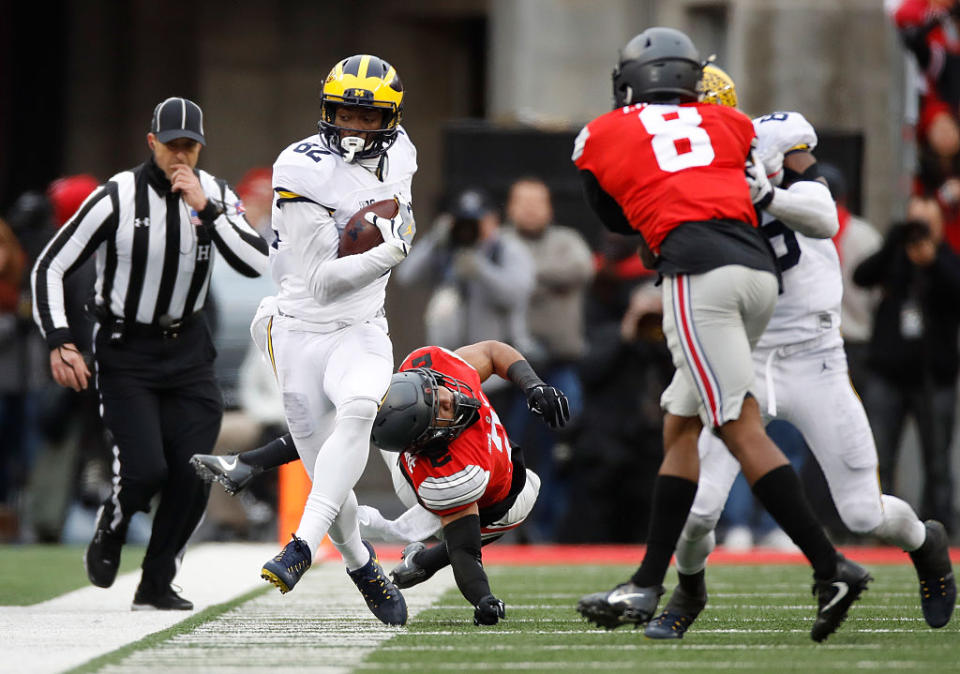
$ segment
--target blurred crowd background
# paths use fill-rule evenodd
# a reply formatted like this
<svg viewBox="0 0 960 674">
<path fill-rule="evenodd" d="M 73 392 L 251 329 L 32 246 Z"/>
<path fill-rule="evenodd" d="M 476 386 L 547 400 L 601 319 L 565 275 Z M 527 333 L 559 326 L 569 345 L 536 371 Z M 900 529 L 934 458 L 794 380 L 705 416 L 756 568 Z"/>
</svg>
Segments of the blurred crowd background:
<svg viewBox="0 0 960 674">
<path fill-rule="evenodd" d="M 186 96 L 203 106 L 208 143 L 199 164 L 234 184 L 251 223 L 269 240 L 270 166 L 282 147 L 316 129 L 321 81 L 335 61 L 354 53 L 375 53 L 395 65 L 406 87 L 404 124 L 420 151 L 414 194 L 419 234 L 411 255 L 393 274 L 387 309 L 397 360 L 424 342 L 453 347 L 491 337 L 520 348 L 548 382 L 567 392 L 574 422 L 558 434 L 529 421 L 523 398 L 494 378 L 487 393 L 544 484 L 534 516 L 514 537 L 525 542 L 643 542 L 651 485 L 662 455 L 659 397 L 673 370 L 660 330 L 659 290 L 627 239 L 606 233 L 584 203 L 570 153 L 579 127 L 611 107 L 610 75 L 619 46 L 651 24 L 682 28 L 736 80 L 741 108 L 752 116 L 785 109 L 802 112 L 819 132 L 817 155 L 840 210 L 841 229 L 836 238 L 846 276 L 843 323 L 853 380 L 867 407 L 877 437 L 883 488 L 911 502 L 922 517 L 937 517 L 958 539 L 957 336 L 960 305 L 960 47 L 960 3 L 954 0 L 411 0 L 231 2 L 57 0 L 0 5 L 0 456 L 0 542 L 88 542 L 96 508 L 111 487 L 110 454 L 92 391 L 76 394 L 51 383 L 46 347 L 31 319 L 30 267 L 45 244 L 98 183 L 146 158 L 147 113 L 166 96 Z M 270 279 L 245 279 L 219 263 L 211 284 L 218 373 L 228 409 L 217 451 L 244 451 L 284 433 L 283 416 L 271 372 L 251 350 L 247 325 L 261 297 L 272 292 Z M 276 479 L 261 475 L 248 492 L 232 500 L 215 487 L 206 519 L 197 535 L 209 539 L 275 539 Z M 720 535 L 732 547 L 787 544 L 756 510 L 748 489 L 732 494 Z M 835 539 L 853 541 L 838 519 L 801 437 L 781 423 L 770 431 L 793 458 Z M 389 513 L 400 509 L 381 461 L 370 461 L 357 496 Z M 72 325 L 79 325 L 93 270 L 80 268 L 68 280 Z M 128 540 L 146 540 L 150 525 L 138 514 Z"/>
</svg>

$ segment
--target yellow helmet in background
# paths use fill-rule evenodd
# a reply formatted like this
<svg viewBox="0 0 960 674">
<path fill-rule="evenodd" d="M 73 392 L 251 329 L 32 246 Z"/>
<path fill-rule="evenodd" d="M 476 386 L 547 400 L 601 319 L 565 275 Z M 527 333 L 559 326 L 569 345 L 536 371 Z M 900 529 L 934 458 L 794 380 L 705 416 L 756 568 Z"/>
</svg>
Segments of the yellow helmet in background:
<svg viewBox="0 0 960 674">
<path fill-rule="evenodd" d="M 363 149 L 351 154 L 353 158 L 363 158 L 374 157 L 384 153 L 396 140 L 399 124 L 402 118 L 404 93 L 403 86 L 395 68 L 379 57 L 367 54 L 359 54 L 344 59 L 335 65 L 326 78 L 321 93 L 321 118 L 319 122 L 320 135 L 324 137 L 331 149 L 342 154 L 341 139 L 343 129 L 335 124 L 336 108 L 341 105 L 369 108 L 383 111 L 383 121 L 380 129 L 369 131 L 363 130 L 368 140 Z"/>
<path fill-rule="evenodd" d="M 736 108 L 738 103 L 734 80 L 723 70 L 711 63 L 704 66 L 702 80 L 701 79 L 702 102 L 713 103 Z"/>
</svg>

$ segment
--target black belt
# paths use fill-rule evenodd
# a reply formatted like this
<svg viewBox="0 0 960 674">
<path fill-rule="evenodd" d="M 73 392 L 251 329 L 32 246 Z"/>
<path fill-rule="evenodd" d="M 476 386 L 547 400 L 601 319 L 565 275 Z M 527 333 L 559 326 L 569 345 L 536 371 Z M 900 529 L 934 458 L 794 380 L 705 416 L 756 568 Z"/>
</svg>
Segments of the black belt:
<svg viewBox="0 0 960 674">
<path fill-rule="evenodd" d="M 160 323 L 150 324 L 131 322 L 127 322 L 121 317 L 117 317 L 103 307 L 94 307 L 90 311 L 99 324 L 109 333 L 108 338 L 113 342 L 120 342 L 126 337 L 136 337 L 177 339 L 183 331 L 196 321 L 200 311 L 179 319 L 169 319 L 165 321 L 163 316 Z"/>
</svg>

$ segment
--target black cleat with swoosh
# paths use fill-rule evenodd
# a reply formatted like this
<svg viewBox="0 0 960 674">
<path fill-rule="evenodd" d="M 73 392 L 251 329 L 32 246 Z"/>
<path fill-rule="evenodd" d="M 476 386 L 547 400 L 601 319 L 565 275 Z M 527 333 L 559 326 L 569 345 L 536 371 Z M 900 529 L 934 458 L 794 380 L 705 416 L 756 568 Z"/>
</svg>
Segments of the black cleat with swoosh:
<svg viewBox="0 0 960 674">
<path fill-rule="evenodd" d="M 195 454 L 190 458 L 190 463 L 200 478 L 207 482 L 219 482 L 228 494 L 234 495 L 240 492 L 249 484 L 251 480 L 263 470 L 261 467 L 248 464 L 236 455 L 227 456 L 207 454 Z"/>
<path fill-rule="evenodd" d="M 575 609 L 590 622 L 607 629 L 614 629 L 623 625 L 631 624 L 637 626 L 646 624 L 655 613 L 659 600 L 664 592 L 663 586 L 641 587 L 629 581 L 618 585 L 613 590 L 585 595 L 579 601 Z"/>
<path fill-rule="evenodd" d="M 838 554 L 837 559 L 837 569 L 834 577 L 826 580 L 815 580 L 812 590 L 818 601 L 818 612 L 811 631 L 812 640 L 822 642 L 833 633 L 846 618 L 851 606 L 867 588 L 868 583 L 873 580 L 866 569 Z"/>
</svg>

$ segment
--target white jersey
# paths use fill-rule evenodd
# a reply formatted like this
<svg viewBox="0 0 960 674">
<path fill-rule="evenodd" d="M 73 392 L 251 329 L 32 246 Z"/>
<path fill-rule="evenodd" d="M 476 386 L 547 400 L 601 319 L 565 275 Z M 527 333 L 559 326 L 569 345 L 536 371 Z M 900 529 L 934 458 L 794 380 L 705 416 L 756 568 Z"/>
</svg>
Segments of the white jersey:
<svg viewBox="0 0 960 674">
<path fill-rule="evenodd" d="M 840 263 L 834 242 L 830 239 L 808 237 L 792 230 L 789 222 L 783 222 L 764 212 L 761 228 L 773 247 L 783 276 L 783 292 L 779 297 L 773 314 L 756 348 L 763 349 L 803 342 L 831 331 L 839 342 L 840 315 L 843 285 Z M 812 150 L 816 147 L 817 139 L 814 129 L 798 112 L 778 112 L 757 118 L 753 123 L 758 136 L 758 150 L 760 154 L 779 151 L 785 154 L 792 150 Z"/>
<path fill-rule="evenodd" d="M 337 262 L 340 235 L 350 218 L 362 208 L 375 202 L 396 197 L 402 202 L 411 203 L 411 180 L 417 168 L 416 149 L 401 126 L 396 141 L 387 152 L 382 171 L 373 172 L 358 162 L 349 163 L 330 150 L 318 134 L 293 143 L 280 153 L 273 167 L 274 198 L 272 223 L 277 239 L 272 243 L 270 258 L 272 275 L 278 287 L 277 305 L 281 314 L 335 329 L 382 316 L 386 287 L 390 274 L 389 269 L 372 281 L 330 296 L 319 297 L 311 289 L 310 276 L 322 265 Z M 286 216 L 285 211 L 291 212 L 306 203 L 309 209 L 310 227 L 304 234 L 302 225 L 294 230 L 292 221 L 286 223 L 284 217 L 302 217 L 302 211 Z M 351 258 L 374 254 L 390 244 L 382 244 L 368 252 Z"/>
</svg>

